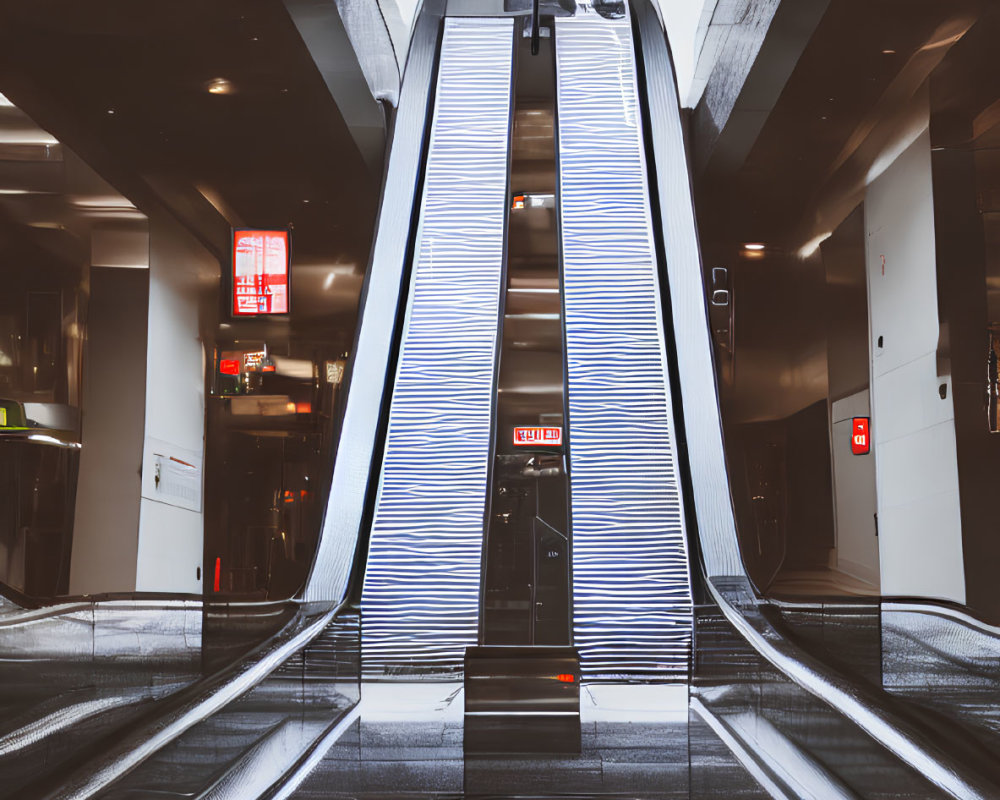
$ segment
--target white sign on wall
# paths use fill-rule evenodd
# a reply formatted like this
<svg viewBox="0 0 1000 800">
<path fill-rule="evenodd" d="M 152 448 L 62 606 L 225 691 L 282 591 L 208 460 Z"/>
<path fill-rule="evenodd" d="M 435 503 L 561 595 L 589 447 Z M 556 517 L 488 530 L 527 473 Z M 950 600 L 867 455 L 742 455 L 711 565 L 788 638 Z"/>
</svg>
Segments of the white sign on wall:
<svg viewBox="0 0 1000 800">
<path fill-rule="evenodd" d="M 142 477 L 142 497 L 200 513 L 202 509 L 202 454 L 153 438 L 146 438 L 144 450 Z"/>
</svg>

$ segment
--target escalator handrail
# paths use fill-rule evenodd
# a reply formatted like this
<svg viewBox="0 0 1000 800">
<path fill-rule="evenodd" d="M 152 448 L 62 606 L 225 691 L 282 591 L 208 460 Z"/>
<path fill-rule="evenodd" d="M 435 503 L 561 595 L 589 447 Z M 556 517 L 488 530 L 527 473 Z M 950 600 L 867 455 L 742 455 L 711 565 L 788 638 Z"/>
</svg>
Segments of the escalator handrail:
<svg viewBox="0 0 1000 800">
<path fill-rule="evenodd" d="M 279 633 L 240 659 L 157 704 L 152 715 L 131 726 L 127 732 L 114 734 L 114 742 L 97 758 L 90 760 L 67 776 L 59 776 L 58 782 L 47 781 L 39 793 L 40 800 L 88 800 L 104 791 L 114 782 L 198 723 L 211 716 L 252 689 L 323 632 L 346 604 L 334 605 L 304 605 Z"/>
</svg>

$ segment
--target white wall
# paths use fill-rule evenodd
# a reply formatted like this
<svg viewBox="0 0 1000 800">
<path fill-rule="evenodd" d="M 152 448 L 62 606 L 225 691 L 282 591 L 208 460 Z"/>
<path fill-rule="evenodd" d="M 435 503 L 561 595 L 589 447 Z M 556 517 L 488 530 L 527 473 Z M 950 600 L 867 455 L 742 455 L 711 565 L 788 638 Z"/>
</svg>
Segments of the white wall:
<svg viewBox="0 0 1000 800">
<path fill-rule="evenodd" d="M 883 594 L 940 598 L 965 603 L 965 593 L 954 419 L 949 379 L 937 377 L 936 354 L 939 333 L 930 141 L 927 127 L 868 187 L 865 204 L 872 366 L 872 433 L 876 460 L 881 584 Z M 947 383 L 947 400 L 939 397 L 939 385 Z M 881 335 L 884 347 L 876 345 Z"/>
<path fill-rule="evenodd" d="M 836 568 L 868 583 L 877 589 L 880 581 L 878 547 L 874 517 L 877 509 L 875 463 L 873 455 L 854 455 L 851 446 L 853 417 L 870 417 L 870 404 L 868 389 L 831 403 L 831 452 L 833 463 L 836 534 Z"/>
<path fill-rule="evenodd" d="M 145 428 L 136 584 L 137 591 L 183 592 L 200 593 L 202 584 L 197 571 L 202 568 L 203 538 L 202 458 L 204 453 L 205 417 L 205 352 L 199 333 L 200 300 L 211 293 L 219 273 L 218 263 L 194 238 L 169 217 L 150 217 L 150 275 Z M 180 470 L 180 479 L 190 482 L 190 492 L 178 492 L 170 480 L 170 465 Z M 155 482 L 157 458 L 161 463 L 161 482 Z"/>
</svg>

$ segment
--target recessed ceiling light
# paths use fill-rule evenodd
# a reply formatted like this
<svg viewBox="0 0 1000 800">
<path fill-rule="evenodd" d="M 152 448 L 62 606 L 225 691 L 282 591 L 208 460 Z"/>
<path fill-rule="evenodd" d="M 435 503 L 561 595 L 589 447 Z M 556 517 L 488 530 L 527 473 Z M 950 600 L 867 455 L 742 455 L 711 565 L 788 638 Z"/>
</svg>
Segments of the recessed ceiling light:
<svg viewBox="0 0 1000 800">
<path fill-rule="evenodd" d="M 215 78 L 205 83 L 205 88 L 209 93 L 217 95 L 225 95 L 234 93 L 235 89 L 231 82 L 223 78 Z"/>
<path fill-rule="evenodd" d="M 107 114 L 110 115 L 114 115 L 115 113 L 115 109 L 111 108 L 112 109 L 107 109 Z"/>
<path fill-rule="evenodd" d="M 762 243 L 745 243 L 743 248 L 749 251 L 761 251 L 765 249 L 765 245 Z"/>
<path fill-rule="evenodd" d="M 884 49 L 880 52 L 887 55 L 896 54 L 896 50 L 892 49 Z"/>
</svg>

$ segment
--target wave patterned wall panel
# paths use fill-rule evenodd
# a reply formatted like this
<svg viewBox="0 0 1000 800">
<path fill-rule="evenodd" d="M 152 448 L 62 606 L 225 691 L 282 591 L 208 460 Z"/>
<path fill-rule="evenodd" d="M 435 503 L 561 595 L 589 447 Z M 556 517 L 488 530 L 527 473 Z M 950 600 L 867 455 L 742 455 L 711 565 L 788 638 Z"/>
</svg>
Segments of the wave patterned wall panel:
<svg viewBox="0 0 1000 800">
<path fill-rule="evenodd" d="M 630 20 L 606 20 L 595 14 L 558 19 L 556 40 L 559 158 L 571 472 L 574 632 L 585 679 L 686 679 L 692 636 L 692 605 L 682 503 L 672 432 L 672 413 L 637 90 Z"/>
<path fill-rule="evenodd" d="M 407 252 L 411 220 L 420 199 L 417 194 L 422 169 L 424 136 L 429 116 L 441 21 L 446 0 L 423 0 L 413 31 L 388 156 L 387 172 L 357 338 L 349 369 L 346 403 L 322 528 L 312 569 L 302 597 L 305 602 L 341 602 L 346 594 L 361 529 L 384 392 L 400 302 L 406 302 L 401 286 Z"/>
<path fill-rule="evenodd" d="M 362 654 L 364 675 L 370 678 L 460 671 L 465 648 L 477 642 L 483 525 L 490 442 L 496 340 L 504 245 L 513 35 L 512 19 L 446 19 L 408 308 L 394 390 L 362 599 Z"/>
</svg>

